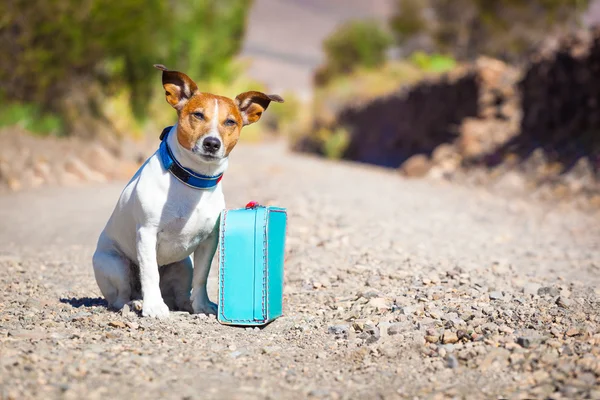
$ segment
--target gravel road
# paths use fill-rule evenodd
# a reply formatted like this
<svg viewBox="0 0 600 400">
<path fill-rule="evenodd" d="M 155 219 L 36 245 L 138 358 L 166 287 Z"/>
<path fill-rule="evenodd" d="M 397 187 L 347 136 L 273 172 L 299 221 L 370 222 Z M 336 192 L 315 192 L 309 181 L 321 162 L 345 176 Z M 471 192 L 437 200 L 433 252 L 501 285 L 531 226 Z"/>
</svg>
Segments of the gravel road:
<svg viewBox="0 0 600 400">
<path fill-rule="evenodd" d="M 599 216 L 552 204 L 539 204 L 525 198 L 507 198 L 477 189 L 428 180 L 405 180 L 392 171 L 354 164 L 336 163 L 287 153 L 282 143 L 236 147 L 224 183 L 229 208 L 238 207 L 250 200 L 286 206 L 290 212 L 286 264 L 285 315 L 262 330 L 220 326 L 212 316 L 173 313 L 167 322 L 143 318 L 132 312 L 109 312 L 92 276 L 91 257 L 96 239 L 125 184 L 119 183 L 73 188 L 48 188 L 0 197 L 0 399 L 61 398 L 67 399 L 144 398 L 185 399 L 252 399 L 323 398 L 340 399 L 449 398 L 600 398 L 600 231 Z M 209 293 L 216 297 L 215 268 L 209 282 Z"/>
</svg>

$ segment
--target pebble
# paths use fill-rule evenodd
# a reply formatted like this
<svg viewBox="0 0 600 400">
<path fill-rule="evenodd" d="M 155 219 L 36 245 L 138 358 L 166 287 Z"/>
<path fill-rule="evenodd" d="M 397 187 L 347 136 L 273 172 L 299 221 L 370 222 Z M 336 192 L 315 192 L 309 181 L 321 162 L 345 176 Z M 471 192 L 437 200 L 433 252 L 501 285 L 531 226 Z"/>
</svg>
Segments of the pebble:
<svg viewBox="0 0 600 400">
<path fill-rule="evenodd" d="M 426 334 L 425 339 L 428 343 L 437 343 L 439 340 L 439 336 L 435 335 L 427 335 Z"/>
<path fill-rule="evenodd" d="M 502 292 L 496 291 L 492 291 L 494 292 L 490 292 L 489 295 L 490 300 L 500 300 L 504 297 L 503 296 Z"/>
<path fill-rule="evenodd" d="M 547 287 L 540 287 L 538 290 L 537 294 L 540 296 L 545 296 L 547 295 L 551 297 L 555 297 L 559 295 L 560 293 L 559 289 L 555 287 L 545 286 Z"/>
<path fill-rule="evenodd" d="M 542 340 L 538 337 L 530 336 L 521 336 L 517 338 L 517 342 L 521 347 L 525 348 L 529 348 L 540 342 Z"/>
<path fill-rule="evenodd" d="M 350 328 L 349 325 L 333 325 L 328 327 L 328 333 L 333 334 L 337 336 L 342 335 L 347 335 Z"/>
<path fill-rule="evenodd" d="M 117 328 L 125 328 L 126 326 L 127 325 L 123 322 L 121 321 L 116 320 L 118 321 L 110 321 L 108 324 L 109 326 Z"/>
<path fill-rule="evenodd" d="M 449 331 L 445 331 L 443 335 L 442 342 L 445 344 L 452 344 L 458 342 L 459 339 L 456 333 Z"/>
<path fill-rule="evenodd" d="M 572 305 L 572 300 L 562 296 L 559 296 L 557 300 L 556 299 L 556 303 L 559 307 L 567 309 Z"/>
<path fill-rule="evenodd" d="M 451 369 L 455 369 L 459 367 L 459 362 L 455 355 L 451 354 L 446 358 L 446 363 L 447 367 Z"/>
<path fill-rule="evenodd" d="M 569 337 L 573 337 L 581 334 L 580 330 L 574 327 L 570 327 L 565 333 L 565 335 Z"/>
</svg>

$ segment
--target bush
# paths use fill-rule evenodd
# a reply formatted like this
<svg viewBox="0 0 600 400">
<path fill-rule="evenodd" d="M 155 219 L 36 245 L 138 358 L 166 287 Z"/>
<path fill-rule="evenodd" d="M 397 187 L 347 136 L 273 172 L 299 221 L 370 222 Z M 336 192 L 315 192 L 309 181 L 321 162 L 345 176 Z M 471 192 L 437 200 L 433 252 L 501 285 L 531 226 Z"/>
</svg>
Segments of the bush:
<svg viewBox="0 0 600 400">
<path fill-rule="evenodd" d="M 317 73 L 315 78 L 316 84 L 323 84 L 335 76 L 350 73 L 359 67 L 372 68 L 382 65 L 386 59 L 386 52 L 392 43 L 391 36 L 375 21 L 353 21 L 343 25 L 325 40 L 323 47 L 326 57 L 326 63 Z"/>
<path fill-rule="evenodd" d="M 588 8 L 589 0 L 426 0 L 397 0 L 395 13 L 390 20 L 390 25 L 399 43 L 403 44 L 413 38 L 427 38 L 428 50 L 451 54 L 460 59 L 473 59 L 482 54 L 510 61 L 520 61 L 543 40 L 553 33 L 579 27 L 582 13 Z"/>
<path fill-rule="evenodd" d="M 457 65 L 456 61 L 454 58 L 438 54 L 432 54 L 430 55 L 423 52 L 414 52 L 410 57 L 410 61 L 422 70 L 429 72 L 445 72 L 450 70 Z"/>
<path fill-rule="evenodd" d="M 43 113 L 38 106 L 31 104 L 22 104 L 14 103 L 0 108 L 0 127 L 13 126 L 17 125 L 26 130 L 33 133 L 43 135 L 53 134 L 57 135 L 62 133 L 63 129 L 63 122 L 59 116 L 49 113 Z"/>
<path fill-rule="evenodd" d="M 99 110 L 102 99 L 97 96 L 96 87 L 100 86 L 104 94 L 110 96 L 128 89 L 130 104 L 138 117 L 143 117 L 153 90 L 157 84 L 157 72 L 151 64 L 162 63 L 173 69 L 184 70 L 196 79 L 228 79 L 229 60 L 239 51 L 245 27 L 246 15 L 252 0 L 201 0 L 190 2 L 177 2 L 166 0 L 92 0 L 84 2 L 77 0 L 3 0 L 0 4 L 0 49 L 5 56 L 0 58 L 0 77 L 2 96 L 9 103 L 34 103 L 42 110 L 65 113 L 63 100 L 73 93 L 86 100 L 78 102 L 93 110 Z"/>
</svg>

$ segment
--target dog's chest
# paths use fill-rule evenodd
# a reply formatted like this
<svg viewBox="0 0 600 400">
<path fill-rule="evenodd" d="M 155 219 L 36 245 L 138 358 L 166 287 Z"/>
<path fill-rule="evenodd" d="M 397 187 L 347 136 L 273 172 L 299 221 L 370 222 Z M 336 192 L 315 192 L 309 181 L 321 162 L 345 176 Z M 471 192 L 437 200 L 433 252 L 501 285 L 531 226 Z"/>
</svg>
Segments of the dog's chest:
<svg viewBox="0 0 600 400">
<path fill-rule="evenodd" d="M 200 243 L 206 239 L 215 229 L 220 212 L 225 205 L 217 198 L 204 198 L 196 204 L 192 201 L 182 201 L 165 205 L 162 216 L 157 240 L 157 256 L 160 266 L 181 260 L 193 253 Z"/>
</svg>

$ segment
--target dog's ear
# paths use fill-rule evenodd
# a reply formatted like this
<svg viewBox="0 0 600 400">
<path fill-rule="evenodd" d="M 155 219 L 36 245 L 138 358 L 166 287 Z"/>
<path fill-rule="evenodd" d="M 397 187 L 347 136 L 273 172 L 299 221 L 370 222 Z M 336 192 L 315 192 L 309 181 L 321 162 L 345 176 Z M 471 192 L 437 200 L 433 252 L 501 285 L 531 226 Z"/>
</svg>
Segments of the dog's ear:
<svg viewBox="0 0 600 400">
<path fill-rule="evenodd" d="M 177 71 L 168 70 L 164 65 L 159 64 L 155 64 L 154 67 L 162 71 L 162 81 L 166 96 L 166 99 L 169 104 L 177 110 L 180 111 L 187 102 L 198 90 L 198 88 L 195 82 L 185 74 Z"/>
<path fill-rule="evenodd" d="M 243 120 L 243 125 L 249 125 L 259 120 L 262 114 L 268 107 L 271 101 L 282 103 L 285 101 L 278 95 L 269 95 L 255 91 L 250 91 L 239 94 L 235 99 L 235 102 L 241 113 Z"/>
</svg>

